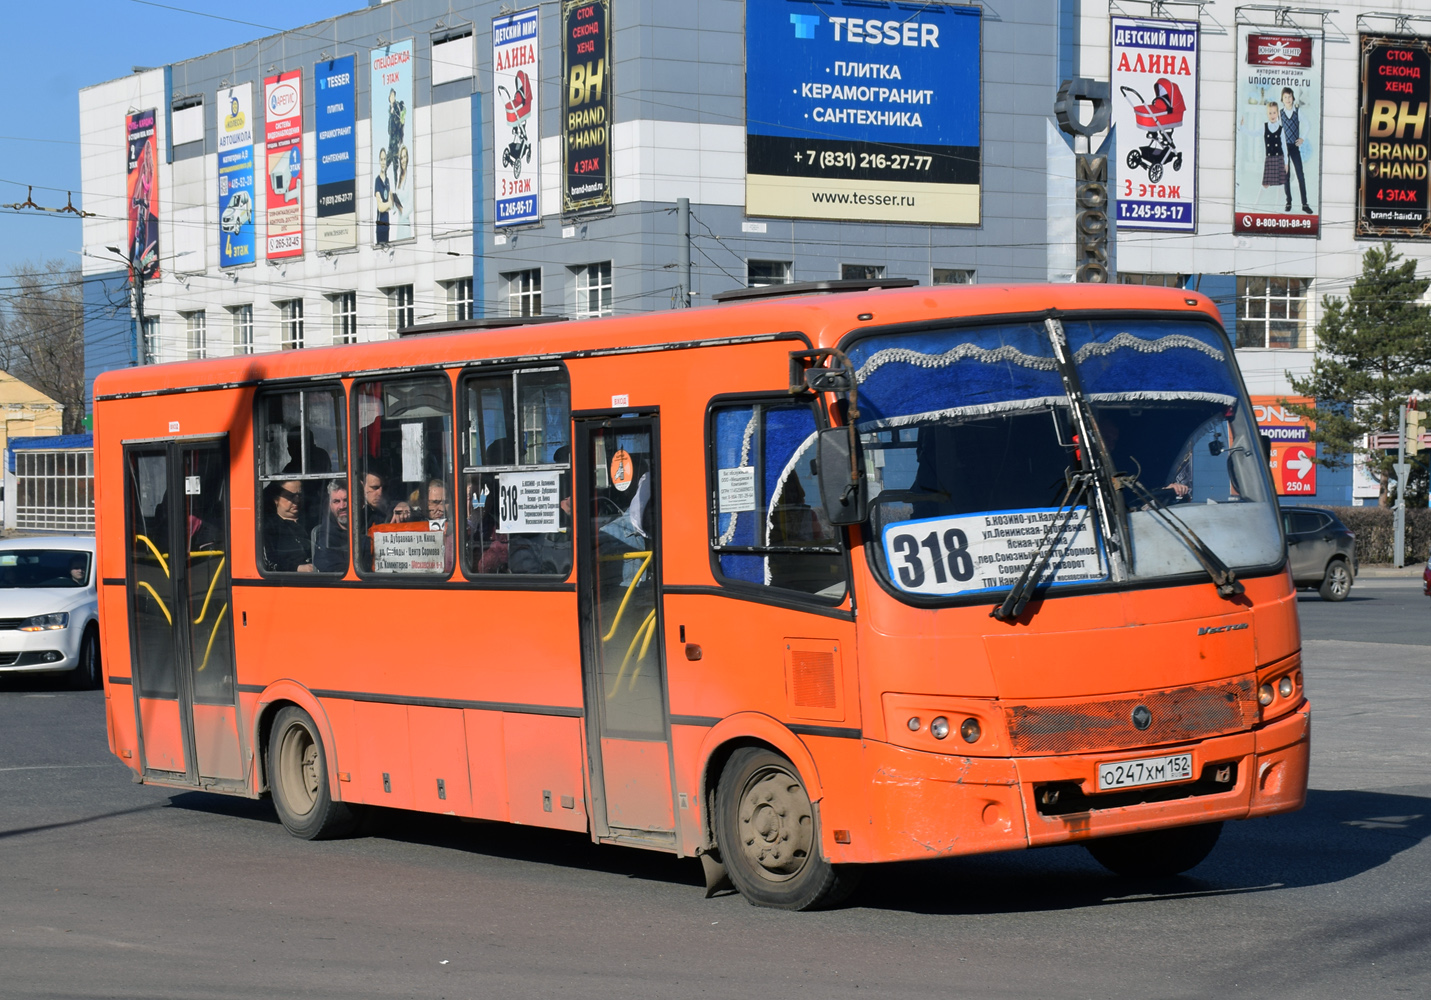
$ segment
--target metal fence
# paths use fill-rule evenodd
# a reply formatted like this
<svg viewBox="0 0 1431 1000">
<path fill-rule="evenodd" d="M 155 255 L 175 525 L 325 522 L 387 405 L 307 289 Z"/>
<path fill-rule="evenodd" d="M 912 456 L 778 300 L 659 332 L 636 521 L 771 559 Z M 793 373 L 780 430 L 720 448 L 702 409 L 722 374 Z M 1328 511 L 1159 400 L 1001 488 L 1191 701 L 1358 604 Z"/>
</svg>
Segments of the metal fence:
<svg viewBox="0 0 1431 1000">
<path fill-rule="evenodd" d="M 94 466 L 92 449 L 54 450 L 18 449 L 13 452 L 14 462 L 13 525 L 16 529 L 73 532 L 94 532 Z"/>
</svg>

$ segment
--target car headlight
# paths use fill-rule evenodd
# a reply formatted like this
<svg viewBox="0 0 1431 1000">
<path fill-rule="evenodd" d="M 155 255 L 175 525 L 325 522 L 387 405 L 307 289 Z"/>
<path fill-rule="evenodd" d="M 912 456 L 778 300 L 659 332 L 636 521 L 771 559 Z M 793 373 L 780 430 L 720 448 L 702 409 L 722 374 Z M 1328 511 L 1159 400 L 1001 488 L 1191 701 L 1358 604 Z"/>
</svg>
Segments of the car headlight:
<svg viewBox="0 0 1431 1000">
<path fill-rule="evenodd" d="M 68 627 L 69 621 L 69 613 L 54 613 L 22 619 L 18 626 L 19 631 L 33 632 L 64 629 Z"/>
</svg>

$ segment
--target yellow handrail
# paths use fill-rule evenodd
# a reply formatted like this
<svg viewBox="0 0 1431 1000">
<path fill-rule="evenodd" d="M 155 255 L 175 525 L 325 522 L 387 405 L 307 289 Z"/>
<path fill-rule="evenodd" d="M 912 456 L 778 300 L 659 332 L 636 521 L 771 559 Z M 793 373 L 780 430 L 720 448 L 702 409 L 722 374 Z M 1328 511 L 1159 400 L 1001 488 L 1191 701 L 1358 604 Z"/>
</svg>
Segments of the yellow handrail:
<svg viewBox="0 0 1431 1000">
<path fill-rule="evenodd" d="M 173 618 L 167 607 L 161 597 L 147 581 L 139 580 L 136 585 L 148 591 L 159 605 L 171 627 L 173 624 Z"/>
<path fill-rule="evenodd" d="M 216 585 L 223 571 L 225 560 L 221 559 L 219 564 L 212 576 L 199 616 L 194 620 L 193 624 L 197 625 L 201 623 L 205 616 Z M 191 557 L 197 553 L 190 552 Z"/>
<path fill-rule="evenodd" d="M 612 683 L 611 688 L 606 697 L 608 701 L 617 693 L 638 641 L 645 637 L 638 659 L 638 667 L 633 673 L 633 677 L 628 690 L 634 690 L 634 684 L 640 670 L 639 663 L 646 655 L 651 639 L 654 635 L 656 612 L 652 609 L 635 632 L 617 675 Z"/>
<path fill-rule="evenodd" d="M 165 558 L 160 552 L 153 542 L 144 535 L 140 534 L 135 534 L 136 541 L 143 541 L 153 553 L 168 578 L 171 575 Z"/>
<path fill-rule="evenodd" d="M 609 556 L 602 557 L 600 561 L 612 561 L 641 558 L 642 562 L 635 576 L 626 586 L 626 592 L 623 597 L 608 633 L 601 638 L 603 643 L 609 641 L 615 633 L 636 586 L 640 582 L 654 555 L 654 551 L 640 551 L 636 552 L 625 553 L 618 557 Z"/>
<path fill-rule="evenodd" d="M 196 672 L 200 672 L 206 668 L 215 640 L 217 632 L 228 609 L 227 601 L 222 607 L 217 617 L 208 641 L 203 659 Z"/>
</svg>

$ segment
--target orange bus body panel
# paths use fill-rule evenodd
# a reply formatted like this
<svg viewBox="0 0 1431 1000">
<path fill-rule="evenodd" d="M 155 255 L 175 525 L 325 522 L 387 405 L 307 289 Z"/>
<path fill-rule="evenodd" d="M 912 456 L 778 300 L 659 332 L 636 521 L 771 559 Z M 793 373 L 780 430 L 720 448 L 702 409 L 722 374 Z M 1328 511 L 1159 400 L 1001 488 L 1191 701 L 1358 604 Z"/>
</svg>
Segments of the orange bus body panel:
<svg viewBox="0 0 1431 1000">
<path fill-rule="evenodd" d="M 851 529 L 850 593 L 839 607 L 771 601 L 721 585 L 711 570 L 707 411 L 714 397 L 785 390 L 791 350 L 835 346 L 851 330 L 948 319 L 1080 310 L 1145 310 L 1218 322 L 1214 304 L 1196 293 L 1133 286 L 969 287 L 777 299 L 673 313 L 455 334 L 114 371 L 95 381 L 96 508 L 110 748 L 134 770 L 185 771 L 180 727 L 168 707 L 137 696 L 131 669 L 123 443 L 227 435 L 236 704 L 207 712 L 205 732 L 233 731 L 228 743 L 203 745 L 204 769 L 233 778 L 249 796 L 265 792 L 265 730 L 278 706 L 296 704 L 312 714 L 322 737 L 332 795 L 343 800 L 595 833 L 576 569 L 564 588 L 522 591 L 462 582 L 402 589 L 361 581 L 351 567 L 341 584 L 295 585 L 262 576 L 256 564 L 254 394 L 277 379 L 341 385 L 349 401 L 355 379 L 422 367 L 444 371 L 457 396 L 462 372 L 477 362 L 561 363 L 569 374 L 572 412 L 626 410 L 659 413 L 662 633 L 670 743 L 603 739 L 608 819 L 625 829 L 675 830 L 669 849 L 692 855 L 713 847 L 710 809 L 722 761 L 737 744 L 769 745 L 791 761 L 818 807 L 822 854 L 834 862 L 870 862 L 987 852 L 1296 809 L 1305 797 L 1310 723 L 1305 701 L 1277 717 L 1195 742 L 1193 766 L 1235 761 L 1236 782 L 1219 793 L 1056 816 L 1039 813 L 1036 786 L 1094 780 L 1099 761 L 1151 755 L 1153 750 L 1023 752 L 1010 741 L 1019 712 L 1116 702 L 1123 696 L 1197 697 L 1222 685 L 1257 685 L 1295 670 L 1300 647 L 1294 590 L 1286 571 L 1250 579 L 1235 603 L 1219 597 L 1208 583 L 1133 589 L 1043 600 L 1019 624 L 994 621 L 985 606 L 921 609 L 886 594 L 864 555 L 865 529 Z M 997 753 L 968 754 L 907 731 L 905 717 L 937 710 L 968 713 L 994 734 Z M 649 780 L 663 769 L 673 776 L 670 789 Z"/>
</svg>

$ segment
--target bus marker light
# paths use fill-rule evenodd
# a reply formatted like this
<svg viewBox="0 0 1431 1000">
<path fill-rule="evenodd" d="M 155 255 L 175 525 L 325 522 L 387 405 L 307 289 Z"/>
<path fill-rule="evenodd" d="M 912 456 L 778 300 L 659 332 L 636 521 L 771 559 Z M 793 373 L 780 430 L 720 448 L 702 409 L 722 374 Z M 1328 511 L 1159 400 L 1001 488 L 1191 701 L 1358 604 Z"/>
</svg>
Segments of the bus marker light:
<svg viewBox="0 0 1431 1000">
<path fill-rule="evenodd" d="M 966 743 L 972 744 L 977 742 L 981 736 L 981 726 L 976 718 L 971 717 L 965 719 L 960 726 L 960 735 Z"/>
<path fill-rule="evenodd" d="M 1293 680 L 1289 674 L 1280 679 L 1278 683 L 1278 691 L 1281 696 L 1285 698 L 1292 695 L 1294 688 Z"/>
<path fill-rule="evenodd" d="M 838 829 L 833 831 L 833 837 L 835 842 L 839 844 L 849 844 L 851 841 L 850 831 L 846 829 Z"/>
<path fill-rule="evenodd" d="M 932 720 L 930 724 L 930 732 L 936 739 L 941 740 L 945 739 L 949 733 L 949 724 L 947 718 L 943 716 L 939 716 Z"/>
<path fill-rule="evenodd" d="M 915 732 L 919 731 L 922 725 L 920 717 L 910 717 L 907 723 L 907 725 L 910 731 Z"/>
<path fill-rule="evenodd" d="M 1267 706 L 1273 702 L 1274 698 L 1274 690 L 1271 684 L 1267 683 L 1260 686 L 1258 692 L 1258 700 L 1260 705 Z"/>
</svg>

